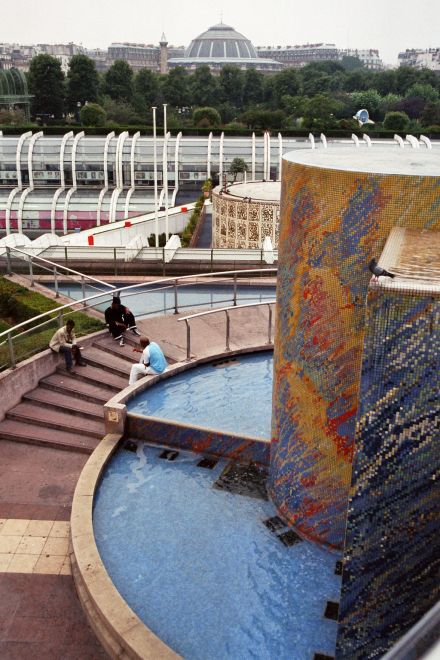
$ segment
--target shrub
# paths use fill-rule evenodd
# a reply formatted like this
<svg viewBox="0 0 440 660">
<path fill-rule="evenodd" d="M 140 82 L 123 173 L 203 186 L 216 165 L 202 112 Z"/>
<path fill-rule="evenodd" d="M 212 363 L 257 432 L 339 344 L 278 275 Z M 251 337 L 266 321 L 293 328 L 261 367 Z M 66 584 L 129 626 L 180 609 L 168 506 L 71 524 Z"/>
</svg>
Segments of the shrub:
<svg viewBox="0 0 440 660">
<path fill-rule="evenodd" d="M 107 116 L 105 110 L 99 105 L 95 103 L 89 103 L 82 107 L 80 112 L 80 116 L 82 124 L 88 126 L 104 126 L 106 121 Z"/>
<path fill-rule="evenodd" d="M 221 119 L 220 115 L 216 109 L 211 107 L 201 107 L 195 109 L 193 113 L 193 121 L 196 126 L 207 127 L 213 127 L 220 126 L 221 122 Z"/>
<path fill-rule="evenodd" d="M 409 125 L 409 118 L 407 114 L 403 112 L 399 112 L 388 112 L 385 117 L 383 124 L 384 128 L 387 130 L 402 131 L 406 131 Z"/>
</svg>

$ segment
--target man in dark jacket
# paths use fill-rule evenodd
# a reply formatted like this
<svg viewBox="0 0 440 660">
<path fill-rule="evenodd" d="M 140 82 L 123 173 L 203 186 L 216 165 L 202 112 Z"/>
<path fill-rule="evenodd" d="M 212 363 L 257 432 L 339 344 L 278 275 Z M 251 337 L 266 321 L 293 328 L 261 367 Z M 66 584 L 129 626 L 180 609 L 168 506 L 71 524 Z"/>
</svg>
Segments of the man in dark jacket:
<svg viewBox="0 0 440 660">
<path fill-rule="evenodd" d="M 123 346 L 125 342 L 124 339 L 124 334 L 127 329 L 130 329 L 135 335 L 140 336 L 140 333 L 137 328 L 134 316 L 128 308 L 122 305 L 119 297 L 114 297 L 110 306 L 105 311 L 105 320 L 109 327 L 109 330 L 115 340 L 120 340 L 120 345 Z"/>
</svg>

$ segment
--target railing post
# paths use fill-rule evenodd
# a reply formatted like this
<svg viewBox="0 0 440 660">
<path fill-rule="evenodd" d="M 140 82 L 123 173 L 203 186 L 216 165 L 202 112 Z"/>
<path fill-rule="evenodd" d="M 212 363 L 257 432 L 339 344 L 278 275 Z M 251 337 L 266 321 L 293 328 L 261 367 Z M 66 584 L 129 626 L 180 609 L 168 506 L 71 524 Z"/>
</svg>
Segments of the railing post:
<svg viewBox="0 0 440 660">
<path fill-rule="evenodd" d="M 12 335 L 9 331 L 8 336 L 8 342 L 9 356 L 11 368 L 14 369 L 16 365 L 15 354 L 13 344 Z"/>
<path fill-rule="evenodd" d="M 54 279 L 55 291 L 56 297 L 59 297 L 58 282 L 58 275 L 56 266 L 55 265 L 53 269 Z"/>
<path fill-rule="evenodd" d="M 11 260 L 10 248 L 8 247 L 6 247 L 7 266 L 7 273 L 9 276 L 12 275 Z"/>
<path fill-rule="evenodd" d="M 178 314 L 178 291 L 177 293 L 178 279 L 174 280 L 174 313 L 177 314 Z"/>
<path fill-rule="evenodd" d="M 230 319 L 229 314 L 227 310 L 225 310 L 226 316 L 226 351 L 230 351 Z"/>
<path fill-rule="evenodd" d="M 30 284 L 32 288 L 34 285 L 33 266 L 32 256 L 30 254 L 29 257 L 29 268 Z"/>
<path fill-rule="evenodd" d="M 63 314 L 60 312 L 57 317 L 59 329 L 60 328 L 63 326 Z"/>
<path fill-rule="evenodd" d="M 113 250 L 114 271 L 114 275 L 117 276 L 117 254 L 116 247 L 114 247 Z"/>
<path fill-rule="evenodd" d="M 233 305 L 236 306 L 237 304 L 237 273 L 235 273 L 234 276 L 234 288 L 233 301 Z"/>
<path fill-rule="evenodd" d="M 67 268 L 68 262 L 68 249 L 66 245 L 64 248 L 65 260 L 65 264 Z"/>
<path fill-rule="evenodd" d="M 82 298 L 84 298 L 86 297 L 85 288 L 85 279 L 83 275 L 81 277 L 82 294 Z M 83 307 L 86 307 L 86 302 L 83 302 Z"/>
<path fill-rule="evenodd" d="M 214 269 L 213 268 L 213 248 L 211 248 L 211 271 L 212 273 Z"/>
<path fill-rule="evenodd" d="M 272 308 L 270 302 L 268 305 L 269 311 L 268 330 L 268 344 L 271 344 L 272 342 L 271 330 L 272 328 Z"/>
<path fill-rule="evenodd" d="M 162 250 L 162 271 L 164 277 L 166 273 L 165 258 L 165 247 L 163 247 Z"/>
<path fill-rule="evenodd" d="M 187 360 L 189 361 L 191 358 L 191 338 L 190 327 L 189 323 L 187 319 L 185 319 L 186 327 L 187 350 Z"/>
</svg>

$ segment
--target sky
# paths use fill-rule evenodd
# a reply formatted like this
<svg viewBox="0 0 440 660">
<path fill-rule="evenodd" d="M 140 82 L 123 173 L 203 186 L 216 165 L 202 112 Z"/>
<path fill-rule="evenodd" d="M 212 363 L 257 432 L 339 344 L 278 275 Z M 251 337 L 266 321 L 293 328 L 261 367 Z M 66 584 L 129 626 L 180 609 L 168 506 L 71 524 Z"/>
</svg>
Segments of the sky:
<svg viewBox="0 0 440 660">
<path fill-rule="evenodd" d="M 340 48 L 377 48 L 385 64 L 396 65 L 398 52 L 407 48 L 440 47 L 440 0 L 372 0 L 361 2 L 349 0 L 227 0 L 48 0 L 0 0 L 0 42 L 29 44 L 75 42 L 89 48 L 106 48 L 112 42 L 125 41 L 157 44 L 164 31 L 169 44 L 187 46 L 193 38 L 221 20 L 243 34 L 256 46 L 301 44 L 306 43 L 333 43 Z"/>
</svg>

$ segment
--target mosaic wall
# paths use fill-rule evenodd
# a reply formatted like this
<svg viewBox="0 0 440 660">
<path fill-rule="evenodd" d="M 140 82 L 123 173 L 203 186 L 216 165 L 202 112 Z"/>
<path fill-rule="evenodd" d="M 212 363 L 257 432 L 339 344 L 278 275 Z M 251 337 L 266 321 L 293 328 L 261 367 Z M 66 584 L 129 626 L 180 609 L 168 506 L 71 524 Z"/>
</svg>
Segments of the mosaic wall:
<svg viewBox="0 0 440 660">
<path fill-rule="evenodd" d="M 439 573 L 440 569 L 440 408 L 439 395 L 440 351 L 440 296 L 397 294 L 379 289 L 369 293 L 358 419 L 356 428 L 352 483 L 350 491 L 337 658 L 380 658 L 440 597 Z"/>
<path fill-rule="evenodd" d="M 127 416 L 127 423 L 125 431 L 126 437 L 130 437 L 183 450 L 187 450 L 208 455 L 227 457 L 245 463 L 257 463 L 263 465 L 268 465 L 270 456 L 270 444 L 264 441 L 251 439 L 211 430 L 198 429 L 184 426 L 177 423 L 164 420 L 159 420 L 130 413 Z"/>
<path fill-rule="evenodd" d="M 274 394 L 270 488 L 271 495 L 280 512 L 302 535 L 331 547 L 342 549 L 345 532 L 346 506 L 350 481 L 365 319 L 365 299 L 371 275 L 366 266 L 373 256 L 379 257 L 392 226 L 433 229 L 440 229 L 440 177 L 388 175 L 331 170 L 283 161 L 277 303 L 277 321 L 274 360 Z"/>
<path fill-rule="evenodd" d="M 269 236 L 274 248 L 278 248 L 278 228 L 280 207 L 279 203 L 262 201 L 245 201 L 240 197 L 214 192 L 212 196 L 213 206 L 213 248 L 260 248 L 265 237 Z"/>
</svg>

